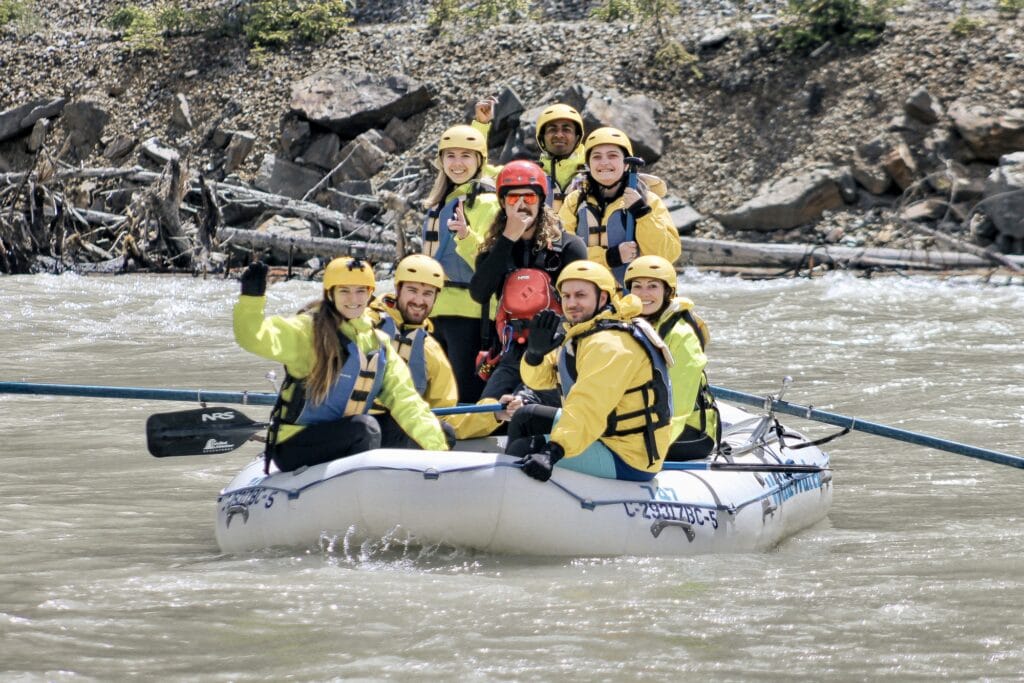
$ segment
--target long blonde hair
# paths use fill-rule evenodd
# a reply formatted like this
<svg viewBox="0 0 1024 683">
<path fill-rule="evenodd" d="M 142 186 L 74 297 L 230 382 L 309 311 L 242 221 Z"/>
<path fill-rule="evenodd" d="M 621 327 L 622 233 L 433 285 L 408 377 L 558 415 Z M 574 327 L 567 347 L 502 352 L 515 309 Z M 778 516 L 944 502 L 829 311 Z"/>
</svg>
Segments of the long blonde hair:
<svg viewBox="0 0 1024 683">
<path fill-rule="evenodd" d="M 535 253 L 549 246 L 560 238 L 562 230 L 560 222 L 556 214 L 541 200 L 541 208 L 534 222 L 536 228 L 531 239 L 531 249 Z M 481 253 L 491 251 L 498 238 L 504 231 L 507 221 L 507 212 L 503 207 L 495 216 L 490 226 L 487 234 L 480 248 Z"/>
<path fill-rule="evenodd" d="M 332 385 L 340 373 L 343 362 L 343 348 L 338 329 L 344 319 L 336 309 L 326 291 L 321 299 L 312 301 L 300 309 L 300 314 L 311 315 L 313 322 L 313 344 L 315 361 L 310 374 L 305 378 L 307 398 L 312 404 L 319 405 L 325 401 Z"/>
</svg>

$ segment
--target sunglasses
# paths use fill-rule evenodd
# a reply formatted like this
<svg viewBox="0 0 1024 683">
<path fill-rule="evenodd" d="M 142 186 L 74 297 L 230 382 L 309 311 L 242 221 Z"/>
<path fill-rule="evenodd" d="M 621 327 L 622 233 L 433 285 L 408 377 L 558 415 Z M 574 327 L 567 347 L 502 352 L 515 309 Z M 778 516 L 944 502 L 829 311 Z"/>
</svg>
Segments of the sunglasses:
<svg viewBox="0 0 1024 683">
<path fill-rule="evenodd" d="M 539 200 L 538 194 L 532 193 L 518 194 L 505 194 L 505 201 L 509 206 L 517 204 L 521 199 L 527 205 L 531 206 L 537 204 Z"/>
</svg>

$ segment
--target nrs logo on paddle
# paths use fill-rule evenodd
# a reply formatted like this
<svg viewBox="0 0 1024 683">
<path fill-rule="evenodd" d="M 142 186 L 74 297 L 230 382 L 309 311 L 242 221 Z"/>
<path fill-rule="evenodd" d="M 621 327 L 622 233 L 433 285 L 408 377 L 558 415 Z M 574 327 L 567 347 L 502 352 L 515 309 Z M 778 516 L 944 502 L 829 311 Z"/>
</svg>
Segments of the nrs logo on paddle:
<svg viewBox="0 0 1024 683">
<path fill-rule="evenodd" d="M 203 413 L 201 417 L 201 421 L 204 422 L 231 420 L 235 419 L 236 414 L 231 411 L 226 412 Z"/>
</svg>

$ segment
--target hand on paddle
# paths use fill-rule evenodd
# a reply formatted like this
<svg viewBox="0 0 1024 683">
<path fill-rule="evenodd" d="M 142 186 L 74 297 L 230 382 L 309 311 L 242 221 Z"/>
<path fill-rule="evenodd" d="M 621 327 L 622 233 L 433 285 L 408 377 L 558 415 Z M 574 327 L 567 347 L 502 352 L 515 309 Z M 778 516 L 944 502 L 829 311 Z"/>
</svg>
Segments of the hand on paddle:
<svg viewBox="0 0 1024 683">
<path fill-rule="evenodd" d="M 266 291 L 267 279 L 269 268 L 264 262 L 257 261 L 250 264 L 242 274 L 240 278 L 241 284 L 241 294 L 248 296 L 264 296 Z"/>
<path fill-rule="evenodd" d="M 545 309 L 536 315 L 530 322 L 528 327 L 529 333 L 525 357 L 528 364 L 534 366 L 539 365 L 546 354 L 559 346 L 564 335 L 560 334 L 561 318 L 558 314 L 549 309 Z"/>
<path fill-rule="evenodd" d="M 564 457 L 564 450 L 560 445 L 554 442 L 548 442 L 546 447 L 537 452 L 528 454 L 516 463 L 522 465 L 522 471 L 529 476 L 544 483 L 550 479 L 554 465 Z"/>
</svg>

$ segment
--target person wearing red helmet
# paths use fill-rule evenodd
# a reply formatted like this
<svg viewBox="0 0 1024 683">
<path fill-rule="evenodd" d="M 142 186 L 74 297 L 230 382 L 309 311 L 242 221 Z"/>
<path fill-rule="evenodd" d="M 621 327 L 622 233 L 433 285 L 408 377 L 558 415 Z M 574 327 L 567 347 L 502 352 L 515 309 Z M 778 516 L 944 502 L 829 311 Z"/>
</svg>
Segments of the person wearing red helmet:
<svg viewBox="0 0 1024 683">
<path fill-rule="evenodd" d="M 534 161 L 516 160 L 505 165 L 495 180 L 500 209 L 483 240 L 469 288 L 473 299 L 487 307 L 493 296 L 498 300 L 496 325 L 498 334 L 497 344 L 490 354 L 491 363 L 500 356 L 487 381 L 481 399 L 506 403 L 522 390 L 519 363 L 525 349 L 526 325 L 535 314 L 545 308 L 557 308 L 553 284 L 566 264 L 586 258 L 586 247 L 580 238 L 563 231 L 554 213 L 545 202 L 549 190 L 548 177 Z M 490 432 L 499 426 L 492 415 L 484 415 L 490 422 Z M 512 291 L 517 301 L 508 301 Z M 465 432 L 457 430 L 461 439 Z M 557 395 L 551 397 L 557 403 Z"/>
</svg>

